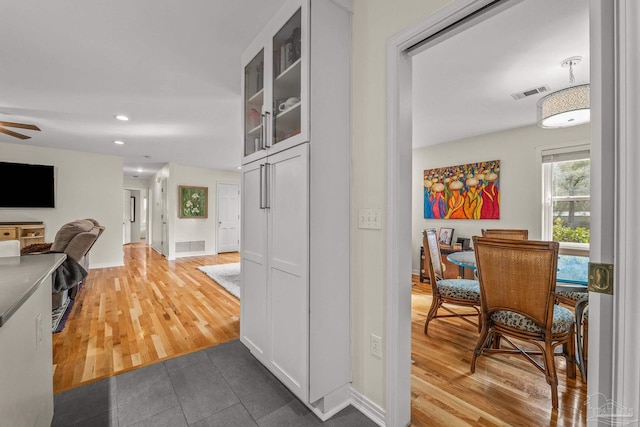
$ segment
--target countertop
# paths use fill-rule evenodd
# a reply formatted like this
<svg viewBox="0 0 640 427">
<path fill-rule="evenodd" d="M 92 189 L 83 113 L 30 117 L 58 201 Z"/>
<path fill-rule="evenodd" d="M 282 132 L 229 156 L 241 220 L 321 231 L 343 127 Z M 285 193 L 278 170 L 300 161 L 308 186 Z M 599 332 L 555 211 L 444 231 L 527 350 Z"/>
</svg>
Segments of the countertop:
<svg viewBox="0 0 640 427">
<path fill-rule="evenodd" d="M 29 255 L 17 257 L 0 257 L 0 327 L 5 324 L 12 314 L 16 312 L 41 284 L 66 258 L 66 254 L 62 253 L 53 253 L 49 254 Z"/>
</svg>

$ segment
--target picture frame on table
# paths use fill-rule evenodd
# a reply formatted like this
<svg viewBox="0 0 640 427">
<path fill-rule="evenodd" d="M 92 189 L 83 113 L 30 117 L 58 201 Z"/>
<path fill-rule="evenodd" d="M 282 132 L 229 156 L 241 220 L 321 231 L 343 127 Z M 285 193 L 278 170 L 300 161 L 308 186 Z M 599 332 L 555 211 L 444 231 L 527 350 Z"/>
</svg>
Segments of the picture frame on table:
<svg viewBox="0 0 640 427">
<path fill-rule="evenodd" d="M 183 186 L 179 186 L 179 197 L 178 201 L 179 205 L 179 218 L 208 218 L 208 187 Z"/>
<path fill-rule="evenodd" d="M 451 246 L 453 238 L 454 229 L 452 228 L 440 228 L 438 235 L 438 242 L 439 244 L 447 246 Z"/>
</svg>

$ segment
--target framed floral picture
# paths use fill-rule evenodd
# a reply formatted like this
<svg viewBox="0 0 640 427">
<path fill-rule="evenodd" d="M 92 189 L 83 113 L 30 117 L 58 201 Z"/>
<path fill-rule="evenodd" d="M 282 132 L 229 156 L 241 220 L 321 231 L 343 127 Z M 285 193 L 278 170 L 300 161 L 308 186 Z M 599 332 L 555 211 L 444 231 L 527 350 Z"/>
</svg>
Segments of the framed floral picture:
<svg viewBox="0 0 640 427">
<path fill-rule="evenodd" d="M 207 208 L 208 204 L 208 187 L 179 186 L 179 218 L 207 218 L 208 216 Z"/>
</svg>

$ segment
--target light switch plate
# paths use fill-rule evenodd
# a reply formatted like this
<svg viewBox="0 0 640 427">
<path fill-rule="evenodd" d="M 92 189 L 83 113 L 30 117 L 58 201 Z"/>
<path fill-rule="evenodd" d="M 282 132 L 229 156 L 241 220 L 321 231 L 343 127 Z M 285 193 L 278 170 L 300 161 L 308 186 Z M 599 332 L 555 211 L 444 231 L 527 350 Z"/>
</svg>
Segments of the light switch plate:
<svg viewBox="0 0 640 427">
<path fill-rule="evenodd" d="M 382 229 L 382 210 L 379 208 L 361 208 L 358 215 L 359 221 L 358 227 L 361 229 Z"/>
</svg>

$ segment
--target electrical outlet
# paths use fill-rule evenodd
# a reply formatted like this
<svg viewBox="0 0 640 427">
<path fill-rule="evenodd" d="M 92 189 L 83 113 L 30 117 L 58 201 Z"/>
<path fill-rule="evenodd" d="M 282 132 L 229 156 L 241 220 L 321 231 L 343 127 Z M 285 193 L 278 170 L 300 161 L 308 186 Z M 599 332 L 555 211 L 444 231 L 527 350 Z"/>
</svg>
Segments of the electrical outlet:
<svg viewBox="0 0 640 427">
<path fill-rule="evenodd" d="M 371 334 L 370 339 L 370 350 L 372 355 L 380 359 L 382 359 L 382 344 L 381 337 Z"/>
</svg>

